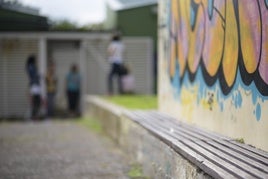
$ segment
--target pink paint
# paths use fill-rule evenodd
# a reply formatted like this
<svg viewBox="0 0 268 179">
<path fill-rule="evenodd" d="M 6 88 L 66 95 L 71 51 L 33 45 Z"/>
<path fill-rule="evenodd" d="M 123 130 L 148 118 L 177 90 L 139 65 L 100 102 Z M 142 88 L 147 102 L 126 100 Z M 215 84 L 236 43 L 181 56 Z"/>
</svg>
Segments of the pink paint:
<svg viewBox="0 0 268 179">
<path fill-rule="evenodd" d="M 201 56 L 203 51 L 203 47 L 205 32 L 205 26 L 204 28 L 205 23 L 205 19 L 204 12 L 199 8 L 198 12 L 197 13 L 197 19 L 195 28 L 193 33 L 194 37 L 195 40 L 193 45 L 194 49 L 194 57 L 193 72 L 196 72 L 200 61 L 201 60 Z"/>
<path fill-rule="evenodd" d="M 265 3 L 264 1 L 260 1 L 261 12 L 262 16 L 262 48 L 261 59 L 259 67 L 259 72 L 261 77 L 267 85 L 268 83 L 268 10 L 265 5 Z"/>
<path fill-rule="evenodd" d="M 180 16 L 179 25 L 178 42 L 179 50 L 178 48 L 180 55 L 179 54 L 180 59 L 178 60 L 183 61 L 183 65 L 187 64 L 186 63 L 187 56 L 189 48 L 189 22 L 186 21 L 188 20 L 181 17 Z M 184 68 L 185 67 L 181 68 L 184 69 Z"/>
<path fill-rule="evenodd" d="M 242 50 L 243 58 L 245 66 L 249 73 L 250 73 L 254 72 L 257 68 L 258 62 L 259 64 L 261 49 L 261 41 L 260 14 L 259 10 L 258 1 L 246 0 L 242 0 L 244 1 L 238 1 L 239 5 L 239 11 L 240 11 L 239 15 L 240 31 L 242 35 L 243 31 L 243 30 L 250 31 L 250 37 L 248 36 L 240 36 L 241 50 Z M 249 44 L 248 38 L 252 39 L 252 47 L 254 51 L 254 58 L 246 56 L 247 52 L 247 48 Z"/>
</svg>

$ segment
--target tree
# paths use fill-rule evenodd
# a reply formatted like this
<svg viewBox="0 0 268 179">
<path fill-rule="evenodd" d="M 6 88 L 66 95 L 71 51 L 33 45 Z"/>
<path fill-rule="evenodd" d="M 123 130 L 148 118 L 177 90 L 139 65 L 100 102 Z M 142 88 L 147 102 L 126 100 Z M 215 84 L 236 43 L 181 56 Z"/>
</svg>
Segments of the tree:
<svg viewBox="0 0 268 179">
<path fill-rule="evenodd" d="M 79 29 L 83 30 L 98 31 L 104 30 L 104 28 L 103 23 L 96 23 L 94 24 L 88 24 L 81 27 Z"/>
<path fill-rule="evenodd" d="M 103 28 L 103 23 L 101 23 L 87 24 L 82 26 L 78 26 L 75 22 L 71 22 L 71 21 L 64 19 L 66 20 L 52 21 L 50 22 L 51 26 L 50 30 L 63 31 L 101 31 L 105 28 Z"/>
<path fill-rule="evenodd" d="M 67 31 L 75 30 L 79 29 L 78 28 L 77 24 L 68 20 L 64 19 L 65 20 L 53 21 L 52 20 L 51 26 L 51 30 Z"/>
</svg>

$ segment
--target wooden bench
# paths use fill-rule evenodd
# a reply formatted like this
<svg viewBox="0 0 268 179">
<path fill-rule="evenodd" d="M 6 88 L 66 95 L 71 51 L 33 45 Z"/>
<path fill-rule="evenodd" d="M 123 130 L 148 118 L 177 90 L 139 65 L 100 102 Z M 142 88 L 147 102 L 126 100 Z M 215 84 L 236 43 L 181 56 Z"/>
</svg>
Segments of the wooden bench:
<svg viewBox="0 0 268 179">
<path fill-rule="evenodd" d="M 212 177 L 217 178 L 268 178 L 268 153 L 247 145 L 237 142 L 233 139 L 205 131 L 199 128 L 194 127 L 178 121 L 168 115 L 155 111 L 132 111 L 130 112 L 125 112 L 126 116 L 142 126 L 155 136 L 168 145 L 174 150 L 197 166 Z"/>
</svg>

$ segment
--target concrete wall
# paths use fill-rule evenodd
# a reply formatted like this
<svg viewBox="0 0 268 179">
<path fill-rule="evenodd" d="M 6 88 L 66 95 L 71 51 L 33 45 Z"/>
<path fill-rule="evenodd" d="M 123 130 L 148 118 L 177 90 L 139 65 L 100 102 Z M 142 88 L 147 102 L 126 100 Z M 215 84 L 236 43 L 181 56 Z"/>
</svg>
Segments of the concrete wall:
<svg viewBox="0 0 268 179">
<path fill-rule="evenodd" d="M 122 114 L 126 112 L 126 109 L 115 105 L 96 97 L 92 96 L 88 96 L 85 100 L 86 112 L 86 116 L 94 117 L 96 119 L 100 120 L 105 134 L 109 136 L 119 146 L 129 159 L 132 163 L 138 163 L 142 165 L 144 175 L 150 178 L 159 179 L 180 178 L 184 178 L 193 179 L 191 178 L 207 179 L 212 178 L 200 169 L 168 146 L 141 126 L 130 119 L 126 116 Z"/>
<path fill-rule="evenodd" d="M 268 52 L 268 1 L 263 0 L 223 1 L 193 0 L 160 0 L 159 6 L 159 37 L 160 41 L 159 46 L 160 57 L 159 70 L 159 105 L 161 111 L 166 112 L 175 116 L 180 120 L 235 138 L 243 138 L 246 143 L 268 151 L 268 141 L 265 136 L 268 136 L 268 62 L 267 58 Z"/>
</svg>

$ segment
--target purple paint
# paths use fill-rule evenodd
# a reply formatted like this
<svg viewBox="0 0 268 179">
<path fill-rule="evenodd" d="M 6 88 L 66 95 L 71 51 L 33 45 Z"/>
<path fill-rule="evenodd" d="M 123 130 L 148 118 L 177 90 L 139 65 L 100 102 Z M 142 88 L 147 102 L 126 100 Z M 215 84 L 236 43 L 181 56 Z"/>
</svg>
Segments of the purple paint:
<svg viewBox="0 0 268 179">
<path fill-rule="evenodd" d="M 212 52 L 211 48 L 212 49 L 216 50 L 218 52 L 223 52 L 223 48 L 224 42 L 217 42 L 216 38 L 219 39 L 223 39 L 224 35 L 224 31 L 222 29 L 222 33 L 218 33 L 219 31 L 219 29 L 217 28 L 222 28 L 222 26 L 218 27 L 217 25 L 217 22 L 221 21 L 223 24 L 221 17 L 223 15 L 225 2 L 223 1 L 214 1 L 214 4 L 213 15 L 210 20 L 209 17 L 209 13 L 207 9 L 209 9 L 209 7 L 207 6 L 205 6 L 205 35 L 204 44 L 203 57 L 204 63 L 207 69 L 211 62 L 214 61 L 219 62 L 221 57 L 221 55 L 218 55 L 219 59 L 217 59 L 211 54 Z M 215 47 L 214 41 L 216 43 L 222 43 L 220 47 L 219 48 L 221 49 L 217 49 L 213 48 Z M 217 69 L 214 69 L 214 71 L 217 71 Z M 221 63 L 218 63 L 218 67 L 220 64 Z M 216 8 L 217 10 L 217 11 L 215 10 Z M 221 14 L 218 13 L 220 12 Z"/>
<path fill-rule="evenodd" d="M 259 72 L 261 77 L 266 84 L 268 84 L 268 19 L 268 11 L 264 3 L 264 1 L 260 1 L 260 5 L 262 17 L 262 50 L 261 59 L 259 67 Z"/>
<path fill-rule="evenodd" d="M 259 10 L 258 1 L 246 0 L 242 0 L 244 1 L 238 1 L 239 5 L 239 18 L 241 39 L 240 40 L 241 47 L 244 63 L 246 68 L 249 73 L 253 73 L 257 68 L 259 62 L 261 50 L 261 19 Z M 254 57 L 248 56 L 247 56 L 249 45 L 249 40 L 248 42 L 249 37 L 251 39 L 253 44 L 249 47 L 252 47 L 254 51 Z M 249 30 L 250 34 L 250 37 L 247 35 L 242 36 L 243 32 L 243 31 L 248 32 Z M 249 61 L 251 61 L 256 61 L 253 63 Z"/>
</svg>

